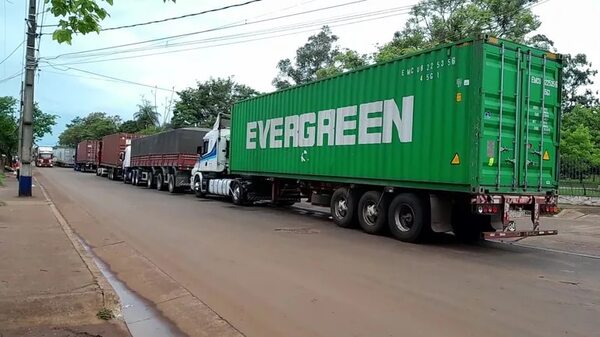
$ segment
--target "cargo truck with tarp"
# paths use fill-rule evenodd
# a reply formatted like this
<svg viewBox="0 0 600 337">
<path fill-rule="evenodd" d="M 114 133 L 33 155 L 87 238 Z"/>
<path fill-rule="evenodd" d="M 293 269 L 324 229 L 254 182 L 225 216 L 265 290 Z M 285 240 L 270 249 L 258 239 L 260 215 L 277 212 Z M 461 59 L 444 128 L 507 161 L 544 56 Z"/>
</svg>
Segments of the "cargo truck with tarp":
<svg viewBox="0 0 600 337">
<path fill-rule="evenodd" d="M 123 165 L 123 181 L 135 185 L 144 185 L 149 188 L 155 188 L 159 190 L 166 188 L 169 192 L 174 193 L 189 188 L 191 172 L 198 158 L 198 153 L 203 143 L 205 134 L 211 129 L 195 128 L 182 128 L 166 131 L 161 133 L 132 140 L 130 145 L 125 151 Z"/>
<path fill-rule="evenodd" d="M 117 180 L 122 178 L 122 170 L 125 148 L 131 144 L 132 139 L 143 137 L 142 135 L 127 133 L 117 133 L 109 135 L 103 137 L 100 146 L 98 167 L 96 173 L 99 176 L 105 176 L 112 180 Z"/>
<path fill-rule="evenodd" d="M 84 172 L 97 172 L 97 168 L 99 163 L 99 159 L 100 141 L 96 140 L 84 140 L 79 142 L 76 148 L 74 170 Z"/>
<path fill-rule="evenodd" d="M 212 194 L 229 196 L 237 205 L 266 200 L 279 204 L 291 204 L 305 197 L 314 204 L 330 207 L 333 220 L 341 227 L 360 225 L 365 232 L 376 234 L 388 230 L 399 240 L 414 242 L 427 237 L 429 233 L 451 231 L 463 238 L 521 238 L 527 236 L 556 234 L 555 230 L 539 230 L 540 216 L 557 212 L 559 126 L 562 82 L 561 77 L 562 59 L 560 55 L 484 35 L 441 46 L 310 83 L 278 91 L 236 103 L 230 116 L 222 114 L 211 132 L 206 135 L 200 159 L 194 169 L 191 182 L 198 197 Z M 533 223 L 532 230 L 515 229 L 514 217 L 518 215 L 528 215 Z"/>
</svg>

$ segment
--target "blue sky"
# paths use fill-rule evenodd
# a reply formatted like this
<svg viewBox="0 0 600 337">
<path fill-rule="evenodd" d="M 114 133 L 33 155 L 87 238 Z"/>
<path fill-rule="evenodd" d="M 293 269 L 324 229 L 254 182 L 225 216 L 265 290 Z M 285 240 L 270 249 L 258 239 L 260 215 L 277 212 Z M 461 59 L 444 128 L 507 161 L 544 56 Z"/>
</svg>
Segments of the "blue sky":
<svg viewBox="0 0 600 337">
<path fill-rule="evenodd" d="M 152 101 L 156 99 L 159 112 L 164 114 L 173 94 L 168 89 L 181 90 L 212 77 L 234 76 L 236 80 L 262 91 L 272 91 L 271 80 L 276 74 L 275 66 L 280 59 L 293 56 L 296 48 L 305 42 L 308 36 L 316 32 L 325 19 L 383 10 L 388 12 L 346 25 L 341 22 L 331 24 L 333 32 L 340 37 L 339 44 L 366 54 L 375 51 L 377 45 L 389 41 L 395 31 L 402 28 L 408 16 L 401 10 L 394 12 L 389 9 L 415 4 L 416 0 L 318 0 L 266 0 L 244 7 L 165 23 L 74 37 L 72 45 L 59 45 L 48 35 L 42 36 L 39 55 L 44 59 L 37 74 L 35 97 L 43 111 L 59 115 L 59 120 L 52 133 L 40 141 L 40 145 L 54 145 L 66 124 L 76 116 L 85 116 L 88 112 L 100 111 L 119 116 L 124 120 L 131 118 L 142 96 Z M 596 33 L 600 30 L 600 0 L 572 0 L 567 7 L 564 0 L 545 0 L 533 9 L 543 22 L 539 30 L 554 40 L 560 53 L 585 52 L 596 66 L 600 66 L 600 47 L 594 42 Z M 212 38 L 217 42 L 190 45 L 182 48 L 205 47 L 196 50 L 111 61 L 74 64 L 83 61 L 93 61 L 165 51 L 164 45 L 155 44 L 152 50 L 129 54 L 104 54 L 92 59 L 76 58 L 61 54 L 210 29 L 234 23 L 247 23 L 341 4 L 345 5 L 325 10 L 223 30 L 170 40 L 169 44 Z M 220 1 L 178 0 L 176 4 L 159 0 L 116 0 L 114 6 L 107 8 L 112 16 L 102 23 L 104 28 L 171 17 L 242 2 L 229 0 Z M 4 0 L 0 6 L 0 61 L 24 40 L 25 0 L 8 1 Z M 23 49 L 19 48 L 0 68 L 0 96 L 19 96 L 21 77 L 6 81 L 1 80 L 21 72 Z M 245 33 L 309 22 L 316 24 L 298 30 L 260 35 L 261 40 L 241 42 Z M 80 70 L 92 72 L 161 88 L 157 90 L 142 86 L 108 80 Z M 52 24 L 57 20 L 47 13 L 43 24 Z M 261 38 L 275 35 L 283 35 L 266 39 Z M 44 32 L 50 33 L 52 28 L 45 28 Z M 208 44 L 222 44 L 208 48 Z"/>
</svg>

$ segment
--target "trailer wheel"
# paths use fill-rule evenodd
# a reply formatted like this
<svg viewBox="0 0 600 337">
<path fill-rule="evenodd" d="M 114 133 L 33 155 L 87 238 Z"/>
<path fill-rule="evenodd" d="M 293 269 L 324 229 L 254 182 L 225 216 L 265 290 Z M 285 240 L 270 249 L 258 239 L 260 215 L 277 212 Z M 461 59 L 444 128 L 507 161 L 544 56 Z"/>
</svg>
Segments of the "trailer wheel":
<svg viewBox="0 0 600 337">
<path fill-rule="evenodd" d="M 192 184 L 192 188 L 196 197 L 199 198 L 204 198 L 206 195 L 206 193 L 202 191 L 201 181 L 199 177 L 200 176 L 195 176 L 193 186 Z"/>
<path fill-rule="evenodd" d="M 388 213 L 388 220 L 390 231 L 396 239 L 406 242 L 418 242 L 426 238 L 431 231 L 430 217 L 428 204 L 423 199 L 416 195 L 411 193 L 403 193 L 396 196 L 391 202 Z"/>
<path fill-rule="evenodd" d="M 156 187 L 155 185 L 156 190 L 161 191 L 164 189 L 164 180 L 163 175 L 162 173 L 158 173 L 156 177 Z"/>
<path fill-rule="evenodd" d="M 177 193 L 177 189 L 175 183 L 175 176 L 172 174 L 168 174 L 167 179 L 168 189 L 169 193 L 173 193 L 171 194 Z"/>
<path fill-rule="evenodd" d="M 357 191 L 346 188 L 338 188 L 332 195 L 330 207 L 332 216 L 335 223 L 339 226 L 345 228 L 354 227 L 356 223 L 356 206 L 358 199 L 358 195 Z"/>
<path fill-rule="evenodd" d="M 148 172 L 147 179 L 147 183 L 146 185 L 148 189 L 151 189 L 155 187 L 154 178 L 152 172 Z"/>
<path fill-rule="evenodd" d="M 109 169 L 107 177 L 110 180 L 114 180 L 113 177 L 113 170 L 111 169 Z"/>
<path fill-rule="evenodd" d="M 246 199 L 246 192 L 244 188 L 239 182 L 235 181 L 233 181 L 230 186 L 231 190 L 231 196 L 232 202 L 236 205 L 242 205 L 245 203 Z"/>
<path fill-rule="evenodd" d="M 371 234 L 377 234 L 383 232 L 387 226 L 387 213 L 389 205 L 389 196 L 377 191 L 367 191 L 360 199 L 358 203 L 358 221 L 364 232 Z"/>
</svg>

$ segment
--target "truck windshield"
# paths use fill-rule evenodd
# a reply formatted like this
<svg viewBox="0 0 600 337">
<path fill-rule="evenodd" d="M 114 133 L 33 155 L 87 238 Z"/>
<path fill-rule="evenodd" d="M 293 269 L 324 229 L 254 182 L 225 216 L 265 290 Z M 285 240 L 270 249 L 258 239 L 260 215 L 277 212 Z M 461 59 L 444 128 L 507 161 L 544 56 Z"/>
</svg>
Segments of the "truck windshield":
<svg viewBox="0 0 600 337">
<path fill-rule="evenodd" d="M 52 154 L 42 153 L 43 154 L 39 154 L 39 158 L 44 159 L 52 159 Z"/>
</svg>

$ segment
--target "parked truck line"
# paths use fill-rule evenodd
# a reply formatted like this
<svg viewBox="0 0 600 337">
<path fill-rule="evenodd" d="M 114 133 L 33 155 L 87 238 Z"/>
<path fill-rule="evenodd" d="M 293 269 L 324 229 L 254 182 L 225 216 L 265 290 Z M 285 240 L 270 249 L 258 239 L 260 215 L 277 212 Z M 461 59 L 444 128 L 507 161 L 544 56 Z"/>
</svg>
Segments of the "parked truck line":
<svg viewBox="0 0 600 337">
<path fill-rule="evenodd" d="M 315 205 L 329 207 L 334 222 L 341 227 L 360 226 L 366 233 L 377 234 L 389 231 L 397 239 L 408 242 L 420 242 L 434 232 L 452 232 L 465 240 L 509 238 L 558 234 L 555 230 L 540 230 L 540 216 L 556 214 L 558 193 L 558 137 L 562 59 L 560 55 L 483 35 L 310 83 L 235 103 L 231 114 L 220 113 L 211 131 L 203 136 L 198 157 L 189 153 L 162 153 L 134 158 L 129 147 L 121 153 L 124 182 L 162 189 L 165 183 L 172 194 L 189 185 L 198 198 L 216 195 L 229 197 L 235 205 L 246 206 L 266 201 L 286 207 L 304 199 Z M 515 230 L 514 215 L 518 213 L 529 213 L 532 230 Z M 191 157 L 198 158 L 190 170 Z M 176 169 L 185 161 L 186 170 Z M 181 178 L 190 180 L 183 185 Z"/>
</svg>

